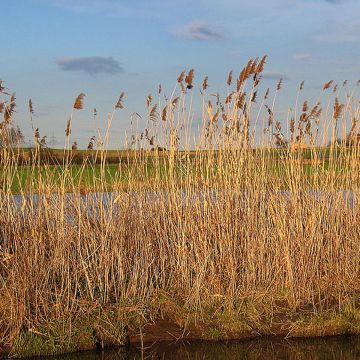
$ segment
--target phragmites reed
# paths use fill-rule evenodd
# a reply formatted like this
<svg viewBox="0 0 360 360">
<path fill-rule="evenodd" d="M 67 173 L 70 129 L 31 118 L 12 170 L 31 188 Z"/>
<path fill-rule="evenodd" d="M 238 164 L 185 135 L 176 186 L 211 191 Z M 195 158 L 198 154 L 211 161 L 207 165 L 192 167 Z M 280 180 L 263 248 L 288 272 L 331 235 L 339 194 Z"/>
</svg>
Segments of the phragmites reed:
<svg viewBox="0 0 360 360">
<path fill-rule="evenodd" d="M 241 71 L 237 80 L 237 92 L 239 92 L 242 85 L 249 77 L 252 73 L 253 63 L 254 65 L 254 60 L 252 59 L 250 59 L 245 67 Z"/>
<path fill-rule="evenodd" d="M 251 67 L 250 75 L 256 74 L 257 67 L 258 65 L 259 59 L 257 56 L 253 61 Z"/>
<path fill-rule="evenodd" d="M 254 88 L 258 86 L 260 83 L 261 77 L 262 76 L 257 73 L 255 73 L 253 77 L 253 84 Z"/>
<path fill-rule="evenodd" d="M 34 115 L 32 114 L 34 114 L 34 110 L 32 101 L 33 100 L 29 99 L 28 104 L 30 114 Z"/>
<path fill-rule="evenodd" d="M 167 110 L 168 106 L 167 105 L 163 108 L 161 117 L 163 121 L 166 121 L 167 119 Z"/>
<path fill-rule="evenodd" d="M 352 121 L 352 125 L 350 131 L 349 131 L 347 139 L 350 144 L 355 144 L 356 146 L 357 129 L 358 122 L 359 120 L 355 118 L 353 118 Z"/>
<path fill-rule="evenodd" d="M 268 99 L 269 93 L 270 93 L 270 89 L 268 87 L 265 93 L 264 98 L 265 100 Z"/>
<path fill-rule="evenodd" d="M 187 89 L 192 89 L 193 87 L 194 73 L 194 69 L 190 69 L 190 70 L 186 76 L 185 79 L 185 81 L 187 85 Z"/>
<path fill-rule="evenodd" d="M 210 122 L 211 124 L 216 123 L 219 117 L 220 113 L 220 109 L 218 108 L 214 115 L 213 112 L 213 107 L 211 101 L 208 101 L 207 110 L 209 118 L 210 118 Z"/>
<path fill-rule="evenodd" d="M 208 87 L 208 76 L 205 76 L 204 80 L 203 81 L 202 88 L 204 92 Z"/>
<path fill-rule="evenodd" d="M 300 84 L 300 87 L 299 88 L 301 92 L 304 88 L 305 81 L 303 80 Z"/>
<path fill-rule="evenodd" d="M 251 102 L 256 102 L 257 95 L 257 91 L 258 90 L 254 91 L 251 98 Z"/>
<path fill-rule="evenodd" d="M 68 122 L 67 120 L 67 125 L 65 131 L 66 137 L 69 137 L 71 133 L 71 119 L 69 118 Z"/>
<path fill-rule="evenodd" d="M 344 108 L 344 104 L 340 104 L 338 98 L 336 97 L 335 99 L 333 111 L 333 116 L 335 120 L 339 120 L 339 119 L 341 116 Z"/>
<path fill-rule="evenodd" d="M 122 93 L 120 94 L 116 104 L 115 107 L 117 109 L 122 109 L 124 108 L 123 101 L 125 93 L 124 92 L 120 92 Z"/>
<path fill-rule="evenodd" d="M 177 109 L 176 108 L 179 102 L 180 98 L 179 96 L 178 96 L 174 98 L 171 103 L 173 109 Z"/>
<path fill-rule="evenodd" d="M 231 92 L 226 98 L 225 100 L 225 104 L 230 104 L 232 100 L 234 93 L 235 92 Z"/>
<path fill-rule="evenodd" d="M 152 106 L 152 97 L 150 93 L 147 97 L 146 101 L 148 109 L 149 108 Z"/>
<path fill-rule="evenodd" d="M 277 84 L 276 89 L 279 91 L 280 90 L 282 85 L 282 80 L 283 82 L 282 78 L 280 78 Z"/>
<path fill-rule="evenodd" d="M 232 82 L 233 75 L 233 71 L 231 70 L 228 75 L 227 80 L 227 85 L 230 86 L 231 86 Z"/>
<path fill-rule="evenodd" d="M 211 102 L 209 99 L 207 106 L 207 112 L 210 118 L 211 119 L 213 115 L 213 107 Z"/>
<path fill-rule="evenodd" d="M 177 81 L 179 84 L 183 82 L 185 75 L 185 70 L 183 70 L 180 74 L 177 79 Z"/>
<path fill-rule="evenodd" d="M 157 120 L 158 115 L 157 108 L 157 104 L 155 104 L 151 109 L 149 113 L 149 119 L 154 122 Z"/>
<path fill-rule="evenodd" d="M 320 103 L 317 103 L 312 109 L 309 115 L 309 118 L 312 119 L 316 119 L 320 117 L 322 112 L 322 107 L 321 109 Z"/>
<path fill-rule="evenodd" d="M 323 90 L 329 89 L 332 84 L 334 81 L 335 80 L 331 80 L 327 82 L 323 85 Z"/>
<path fill-rule="evenodd" d="M 238 100 L 236 104 L 237 106 L 237 108 L 242 110 L 244 107 L 246 95 L 246 92 L 241 93 L 238 97 Z"/>
<path fill-rule="evenodd" d="M 9 103 L 5 105 L 3 118 L 4 116 L 4 122 L 7 124 L 11 123 L 10 122 L 16 107 L 16 96 L 14 92 L 11 96 L 10 101 Z"/>
<path fill-rule="evenodd" d="M 39 128 L 36 128 L 34 132 L 34 137 L 37 143 L 38 141 L 39 143 L 40 137 L 40 135 Z"/>
<path fill-rule="evenodd" d="M 302 109 L 303 112 L 307 112 L 308 110 L 308 102 L 306 101 L 304 101 Z"/>
<path fill-rule="evenodd" d="M 90 140 L 87 147 L 88 150 L 92 150 L 94 149 L 94 145 L 96 138 L 97 137 L 93 136 L 90 138 Z"/>
<path fill-rule="evenodd" d="M 78 110 L 83 109 L 84 101 L 84 99 L 86 95 L 84 93 L 80 93 L 77 97 L 74 103 L 73 108 L 73 109 L 77 109 Z"/>
<path fill-rule="evenodd" d="M 265 105 L 265 107 L 267 110 L 269 116 L 268 119 L 268 127 L 269 127 L 273 124 L 274 116 L 272 109 L 267 105 Z"/>
<path fill-rule="evenodd" d="M 290 121 L 290 130 L 291 134 L 294 134 L 295 130 L 295 120 L 293 117 Z"/>
<path fill-rule="evenodd" d="M 46 135 L 42 137 L 40 141 L 40 146 L 44 148 L 45 147 L 47 147 L 47 143 L 46 142 L 47 137 Z"/>
<path fill-rule="evenodd" d="M 260 61 L 259 62 L 255 71 L 256 74 L 259 74 L 263 72 L 265 64 L 266 64 L 267 56 L 268 55 L 264 55 Z"/>
</svg>

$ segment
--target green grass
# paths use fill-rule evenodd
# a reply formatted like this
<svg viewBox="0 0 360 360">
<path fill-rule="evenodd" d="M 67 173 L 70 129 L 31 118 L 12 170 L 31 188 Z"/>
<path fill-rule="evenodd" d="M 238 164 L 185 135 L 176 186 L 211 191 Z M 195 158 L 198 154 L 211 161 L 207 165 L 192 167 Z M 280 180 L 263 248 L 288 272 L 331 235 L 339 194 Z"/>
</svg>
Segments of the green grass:
<svg viewBox="0 0 360 360">
<path fill-rule="evenodd" d="M 65 177 L 65 188 L 70 191 L 75 188 L 85 191 L 95 191 L 98 187 L 105 188 L 110 191 L 119 187 L 125 187 L 130 180 L 146 183 L 148 181 L 154 180 L 157 174 L 159 180 L 164 180 L 169 179 L 169 166 L 165 161 L 161 161 L 161 166 L 154 165 L 154 159 L 150 159 L 144 164 L 135 164 L 131 162 L 115 164 L 72 164 L 65 167 L 61 165 L 40 165 L 34 166 L 26 165 L 18 166 L 15 175 L 13 173 L 10 182 L 3 181 L 3 183 L 11 184 L 7 190 L 14 194 L 18 194 L 23 192 L 27 192 L 31 189 L 38 189 L 41 182 L 47 186 L 51 185 L 52 191 L 56 192 L 64 178 L 64 173 L 68 173 Z M 305 161 L 302 166 L 304 179 L 312 186 L 319 187 L 314 179 L 316 174 L 318 176 L 328 171 L 333 170 L 338 174 L 347 170 L 348 166 L 344 163 L 332 165 L 326 160 L 317 165 Z M 289 171 L 290 164 L 283 162 L 279 159 L 269 160 L 267 166 L 268 170 L 278 177 L 279 182 L 284 187 L 288 187 L 285 181 L 287 172 Z M 180 161 L 175 162 L 175 178 L 180 182 L 184 172 L 190 170 Z M 9 170 L 2 167 L 0 170 L 0 179 L 9 176 Z M 206 171 L 205 167 L 201 169 L 193 167 L 193 172 L 197 173 Z M 215 165 L 210 169 L 215 174 L 218 170 Z M 346 185 L 338 183 L 337 185 L 340 189 Z"/>
</svg>

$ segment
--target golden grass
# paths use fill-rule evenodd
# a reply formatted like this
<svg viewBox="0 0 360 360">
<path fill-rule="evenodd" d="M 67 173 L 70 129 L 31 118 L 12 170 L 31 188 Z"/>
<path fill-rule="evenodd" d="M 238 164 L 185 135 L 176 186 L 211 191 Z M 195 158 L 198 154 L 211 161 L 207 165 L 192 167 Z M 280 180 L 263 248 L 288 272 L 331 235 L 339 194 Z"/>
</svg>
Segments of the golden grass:
<svg viewBox="0 0 360 360">
<path fill-rule="evenodd" d="M 101 167 L 96 183 L 97 194 L 82 195 L 78 184 L 70 177 L 71 156 L 66 155 L 59 182 L 50 176 L 42 178 L 20 190 L 21 200 L 12 196 L 10 184 L 17 175 L 21 151 L 12 145 L 1 148 L 0 195 L 0 346 L 19 354 L 39 354 L 60 352 L 110 343 L 126 343 L 126 327 L 134 329 L 164 316 L 206 338 L 223 338 L 272 334 L 316 335 L 359 331 L 360 253 L 360 165 L 359 161 L 360 147 L 354 136 L 360 110 L 352 92 L 344 105 L 340 103 L 341 96 L 336 94 L 323 114 L 317 101 L 311 109 L 307 103 L 289 114 L 289 135 L 276 117 L 275 98 L 282 85 L 280 80 L 271 98 L 268 89 L 261 100 L 260 78 L 266 57 L 261 60 L 250 60 L 241 72 L 232 90 L 232 72 L 228 77 L 229 93 L 224 96 L 207 94 L 207 76 L 202 85 L 202 126 L 199 132 L 191 131 L 194 70 L 180 74 L 177 85 L 159 117 L 157 104 L 152 104 L 152 96 L 148 95 L 148 124 L 142 132 L 131 131 L 127 147 L 146 149 L 132 152 L 131 168 L 127 175 L 127 191 L 115 190 L 112 195 L 106 194 L 106 145 L 108 138 L 91 140 L 93 149 L 96 140 Z M 302 153 L 287 145 L 286 141 L 308 143 L 311 155 L 311 178 L 305 174 Z M 14 107 L 12 98 L 8 104 L 2 134 L 5 139 L 11 125 L 9 113 Z M 345 134 L 348 121 L 352 124 L 351 137 L 340 143 L 335 140 L 341 129 Z M 320 324 L 330 324 L 326 331 L 312 320 L 330 312 L 334 316 Z M 114 113 L 124 106 L 122 92 L 108 121 L 108 133 Z M 38 160 L 30 163 L 30 172 L 41 166 L 41 152 L 38 144 Z M 123 168 L 121 162 L 112 182 L 120 184 Z M 280 177 L 274 170 L 274 158 L 285 167 Z M 72 113 L 67 128 L 65 148 L 70 144 Z M 84 93 L 74 102 L 74 110 L 83 108 Z M 329 139 L 326 161 L 319 150 Z M 149 153 L 152 158 L 152 177 L 147 175 Z M 261 122 L 265 124 L 259 137 L 253 131 Z M 280 156 L 273 151 L 274 145 L 281 146 Z M 86 163 L 78 169 L 81 179 Z M 165 152 L 158 151 L 157 147 L 167 148 Z M 324 84 L 325 92 L 332 83 Z"/>
</svg>

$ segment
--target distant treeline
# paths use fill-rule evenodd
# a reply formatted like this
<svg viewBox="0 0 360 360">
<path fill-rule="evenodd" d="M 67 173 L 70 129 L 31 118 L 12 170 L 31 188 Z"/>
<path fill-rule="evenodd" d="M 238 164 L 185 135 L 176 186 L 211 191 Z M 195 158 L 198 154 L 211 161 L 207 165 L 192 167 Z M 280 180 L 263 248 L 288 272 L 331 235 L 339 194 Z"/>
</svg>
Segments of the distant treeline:
<svg viewBox="0 0 360 360">
<path fill-rule="evenodd" d="M 67 161 L 73 164 L 81 164 L 85 163 L 94 164 L 99 164 L 103 162 L 110 164 L 113 164 L 132 161 L 130 160 L 134 158 L 135 152 L 139 155 L 139 153 L 145 153 L 151 156 L 155 153 L 155 148 L 151 151 L 139 150 L 110 150 L 106 151 L 88 150 L 69 150 L 46 148 L 42 148 L 38 149 L 34 148 L 17 148 L 9 150 L 2 149 L 0 152 L 0 160 L 5 156 L 9 156 L 9 152 L 12 158 L 17 160 L 18 165 L 28 165 L 36 163 L 54 165 L 60 165 Z M 163 148 L 158 149 L 158 155 L 165 151 Z"/>
</svg>

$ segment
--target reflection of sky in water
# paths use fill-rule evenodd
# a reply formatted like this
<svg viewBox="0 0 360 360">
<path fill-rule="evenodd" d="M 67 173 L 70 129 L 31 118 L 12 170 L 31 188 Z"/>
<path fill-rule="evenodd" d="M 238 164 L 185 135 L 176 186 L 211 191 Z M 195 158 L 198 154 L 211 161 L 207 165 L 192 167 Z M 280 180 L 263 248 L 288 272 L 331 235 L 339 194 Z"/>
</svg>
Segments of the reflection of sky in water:
<svg viewBox="0 0 360 360">
<path fill-rule="evenodd" d="M 75 204 L 80 205 L 82 210 L 94 211 L 101 204 L 106 208 L 113 210 L 117 208 L 114 203 L 120 199 L 125 200 L 130 200 L 135 206 L 141 202 L 167 201 L 168 195 L 166 191 L 144 191 L 140 193 L 133 192 L 127 193 L 104 192 L 100 193 L 90 193 L 85 195 L 69 193 L 66 194 L 64 199 L 59 195 L 55 193 L 48 197 L 45 195 L 39 195 L 35 194 L 30 197 L 18 195 L 2 196 L 0 199 L 5 205 L 5 202 L 18 208 L 22 208 L 24 201 L 29 203 L 32 197 L 33 203 L 33 210 L 42 205 L 45 200 L 51 206 L 58 207 L 62 200 L 70 207 Z M 349 190 L 328 192 L 330 191 L 311 190 L 313 191 L 303 191 L 296 195 L 318 202 L 324 203 L 326 208 L 331 209 L 331 206 L 346 206 L 352 209 L 358 204 L 356 194 Z M 179 198 L 185 206 L 199 200 L 213 201 L 215 202 L 224 199 L 227 201 L 232 197 L 230 193 L 210 189 L 207 191 L 199 191 L 195 190 L 189 193 L 179 191 Z M 264 192 L 261 196 L 256 197 L 258 201 L 266 201 L 269 196 L 282 196 L 284 200 L 290 201 L 292 196 L 288 189 L 276 192 L 271 191 L 268 193 Z M 233 194 L 233 199 L 246 207 L 247 201 L 253 201 L 245 192 L 241 193 L 237 192 Z"/>
</svg>

